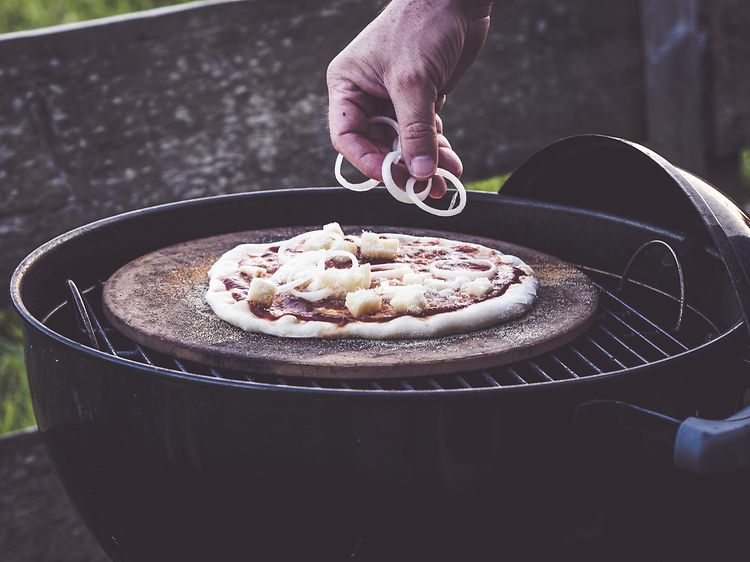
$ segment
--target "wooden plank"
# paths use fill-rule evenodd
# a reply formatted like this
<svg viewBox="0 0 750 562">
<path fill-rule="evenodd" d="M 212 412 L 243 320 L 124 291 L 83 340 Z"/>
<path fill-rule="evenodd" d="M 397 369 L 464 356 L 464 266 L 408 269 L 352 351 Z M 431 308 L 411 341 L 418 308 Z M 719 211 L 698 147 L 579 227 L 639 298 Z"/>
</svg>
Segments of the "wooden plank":
<svg viewBox="0 0 750 562">
<path fill-rule="evenodd" d="M 708 87 L 705 70 L 707 41 L 708 37 L 703 18 L 703 0 L 641 0 L 641 6 L 645 64 L 647 129 L 649 146 L 677 165 L 682 166 L 698 173 L 704 173 L 706 169 L 706 95 Z"/>
<path fill-rule="evenodd" d="M 67 229 L 118 212 L 179 199 L 266 188 L 333 184 L 334 153 L 327 139 L 325 69 L 329 60 L 371 20 L 381 4 L 367 0 L 336 0 L 314 5 L 293 0 L 267 1 L 213 3 L 43 32 L 14 34 L 0 40 L 0 283 L 6 287 L 11 270 L 29 250 Z M 541 146 L 563 135 L 594 131 L 640 139 L 645 130 L 637 0 L 607 3 L 591 0 L 526 2 L 517 0 L 497 5 L 491 33 L 479 60 L 449 99 L 445 112 L 446 130 L 464 160 L 467 178 L 484 178 L 512 168 Z"/>
<path fill-rule="evenodd" d="M 745 0 L 715 0 L 710 3 L 709 19 L 712 41 L 710 56 L 712 80 L 711 85 L 711 117 L 714 123 L 712 139 L 715 152 L 719 155 L 728 155 L 750 146 L 750 72 L 747 65 L 750 60 L 750 3 Z"/>
<path fill-rule="evenodd" d="M 0 557 L 10 562 L 36 562 L 46 560 L 60 562 L 104 562 L 109 560 L 75 513 L 56 475 L 45 450 L 39 433 L 35 430 L 29 430 L 0 437 Z"/>
</svg>

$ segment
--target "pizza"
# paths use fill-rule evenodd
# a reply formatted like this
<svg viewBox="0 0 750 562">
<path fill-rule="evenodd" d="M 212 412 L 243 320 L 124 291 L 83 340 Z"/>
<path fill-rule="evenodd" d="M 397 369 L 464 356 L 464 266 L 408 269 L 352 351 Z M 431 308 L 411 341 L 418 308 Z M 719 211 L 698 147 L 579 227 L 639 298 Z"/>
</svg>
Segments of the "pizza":
<svg viewBox="0 0 750 562">
<path fill-rule="evenodd" d="M 401 338 L 426 338 L 476 330 L 513 319 L 527 312 L 535 302 L 538 283 L 531 268 L 518 258 L 482 245 L 436 237 L 362 231 L 359 235 L 345 234 L 337 222 L 286 240 L 260 244 L 242 244 L 225 253 L 210 269 L 206 302 L 221 319 L 246 331 L 282 337 L 354 337 L 372 339 Z"/>
</svg>

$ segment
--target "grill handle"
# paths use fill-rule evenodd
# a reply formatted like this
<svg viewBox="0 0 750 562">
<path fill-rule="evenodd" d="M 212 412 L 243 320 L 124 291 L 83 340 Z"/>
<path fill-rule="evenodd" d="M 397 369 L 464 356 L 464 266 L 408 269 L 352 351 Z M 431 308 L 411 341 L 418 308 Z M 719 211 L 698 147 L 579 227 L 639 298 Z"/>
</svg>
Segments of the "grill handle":
<svg viewBox="0 0 750 562">
<path fill-rule="evenodd" d="M 692 417 L 682 421 L 638 406 L 615 400 L 595 400 L 580 405 L 575 412 L 575 426 L 589 429 L 604 430 L 635 430 L 654 437 L 668 445 L 673 446 L 675 467 L 704 475 L 731 473 L 750 469 L 750 405 L 725 420 L 710 420 Z"/>
<path fill-rule="evenodd" d="M 686 419 L 680 425 L 675 439 L 674 456 L 675 465 L 680 468 L 701 474 L 717 474 L 741 471 L 750 468 L 750 405 L 724 420 L 709 420 L 692 417 Z"/>
</svg>

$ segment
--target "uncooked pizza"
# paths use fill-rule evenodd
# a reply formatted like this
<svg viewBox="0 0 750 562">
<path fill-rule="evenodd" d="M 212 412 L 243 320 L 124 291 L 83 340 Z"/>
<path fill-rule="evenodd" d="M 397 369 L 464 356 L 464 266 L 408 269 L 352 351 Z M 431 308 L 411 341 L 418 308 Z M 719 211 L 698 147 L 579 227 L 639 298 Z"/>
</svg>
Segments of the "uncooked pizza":
<svg viewBox="0 0 750 562">
<path fill-rule="evenodd" d="M 510 320 L 523 314 L 533 306 L 537 291 L 537 281 L 531 268 L 518 258 L 481 245 L 434 237 L 364 231 L 358 234 L 345 234 L 337 222 L 286 240 L 262 244 L 242 244 L 224 254 L 210 269 L 206 301 L 220 318 L 246 331 L 264 333 L 282 337 L 424 338 L 471 331 Z"/>
</svg>

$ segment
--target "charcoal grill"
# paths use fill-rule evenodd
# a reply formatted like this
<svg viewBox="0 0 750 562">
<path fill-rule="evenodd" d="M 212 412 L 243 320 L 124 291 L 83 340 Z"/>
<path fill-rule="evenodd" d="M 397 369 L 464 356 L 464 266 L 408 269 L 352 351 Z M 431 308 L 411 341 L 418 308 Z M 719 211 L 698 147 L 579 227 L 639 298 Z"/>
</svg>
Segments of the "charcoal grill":
<svg viewBox="0 0 750 562">
<path fill-rule="evenodd" d="M 697 472 L 735 471 L 748 465 L 746 420 L 741 414 L 722 422 L 700 418 L 725 418 L 738 410 L 747 381 L 743 357 L 747 345 L 745 249 L 749 239 L 745 216 L 716 190 L 639 146 L 618 139 L 591 135 L 562 140 L 535 155 L 510 178 L 501 195 L 471 193 L 465 213 L 444 222 L 394 202 L 380 189 L 360 195 L 339 189 L 282 190 L 188 201 L 128 213 L 74 230 L 36 250 L 18 268 L 12 282 L 12 298 L 24 321 L 29 379 L 39 428 L 72 502 L 113 560 L 216 559 L 335 559 L 359 550 L 364 536 L 386 538 L 404 557 L 427 537 L 435 549 L 432 558 L 522 549 L 600 511 L 614 482 L 647 478 L 654 465 L 669 463 Z M 116 268 L 149 251 L 186 240 L 240 230 L 323 224 L 335 220 L 346 223 L 435 228 L 510 241 L 556 255 L 582 268 L 601 292 L 595 326 L 572 343 L 523 363 L 446 375 L 382 380 L 294 378 L 218 369 L 170 357 L 130 341 L 106 322 L 101 307 L 102 284 Z"/>
</svg>

